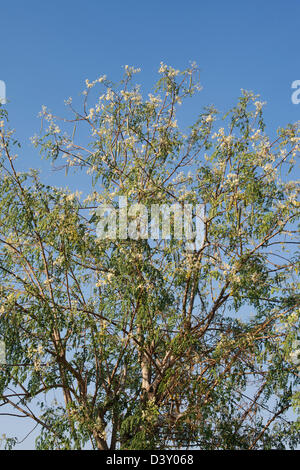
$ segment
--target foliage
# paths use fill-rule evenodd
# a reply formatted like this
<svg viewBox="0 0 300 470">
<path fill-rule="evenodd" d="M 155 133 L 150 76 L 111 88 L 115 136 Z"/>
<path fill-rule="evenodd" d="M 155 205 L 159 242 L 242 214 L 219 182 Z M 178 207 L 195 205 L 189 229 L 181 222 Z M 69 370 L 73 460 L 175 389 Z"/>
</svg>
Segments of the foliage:
<svg viewBox="0 0 300 470">
<path fill-rule="evenodd" d="M 291 359 L 299 325 L 298 262 L 295 237 L 299 205 L 297 183 L 292 180 L 295 159 L 299 152 L 299 128 L 296 124 L 279 129 L 273 142 L 266 136 L 262 112 L 263 105 L 254 94 L 244 91 L 236 106 L 223 119 L 223 127 L 218 127 L 219 113 L 212 107 L 205 109 L 191 128 L 180 130 L 175 117 L 180 104 L 200 89 L 195 64 L 182 73 L 161 63 L 160 78 L 152 94 L 144 97 L 134 81 L 135 69 L 126 67 L 120 84 L 112 83 L 104 76 L 92 82 L 86 81 L 81 112 L 74 109 L 71 99 L 66 102 L 72 116 L 61 120 L 42 107 L 42 132 L 32 139 L 43 155 L 65 170 L 69 181 L 78 183 L 73 171 L 82 171 L 82 194 L 44 184 L 36 171 L 18 172 L 15 161 L 17 144 L 8 124 L 6 111 L 2 106 L 0 120 L 0 209 L 0 338 L 6 341 L 7 365 L 0 369 L 0 391 L 3 409 L 9 405 L 21 416 L 28 416 L 40 426 L 37 449 L 79 449 L 89 445 L 99 449 L 159 449 L 196 447 L 202 449 L 245 449 L 294 448 L 299 441 L 299 426 L 288 412 L 299 405 L 299 362 Z M 96 239 L 97 217 L 92 212 L 102 203 L 116 206 L 118 196 L 127 196 L 129 204 L 205 204 L 205 237 L 202 245 L 193 251 L 171 234 L 170 240 Z M 90 96 L 97 93 L 95 104 L 89 108 Z"/>
</svg>

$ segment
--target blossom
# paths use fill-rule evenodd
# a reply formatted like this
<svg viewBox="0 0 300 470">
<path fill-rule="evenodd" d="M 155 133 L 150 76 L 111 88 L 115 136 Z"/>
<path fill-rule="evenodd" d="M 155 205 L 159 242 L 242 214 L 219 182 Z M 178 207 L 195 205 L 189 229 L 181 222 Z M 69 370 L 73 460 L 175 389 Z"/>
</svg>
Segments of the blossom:
<svg viewBox="0 0 300 470">
<path fill-rule="evenodd" d="M 213 117 L 211 114 L 205 117 L 205 122 L 209 123 L 213 121 Z"/>
<path fill-rule="evenodd" d="M 268 163 L 263 166 L 265 167 L 263 167 L 266 172 L 271 171 L 269 170 L 273 170 L 273 168 L 271 164 L 269 163 Z"/>
<path fill-rule="evenodd" d="M 99 77 L 97 81 L 99 82 L 97 83 L 101 83 L 106 80 L 107 76 L 105 75 L 103 75 Z"/>
<path fill-rule="evenodd" d="M 238 176 L 234 173 L 228 173 L 227 175 L 227 179 L 228 179 L 230 183 L 235 184 L 239 181 Z"/>
<path fill-rule="evenodd" d="M 256 112 L 257 112 L 261 111 L 262 107 L 266 104 L 266 102 L 256 101 L 255 100 L 254 105 L 256 108 Z"/>
<path fill-rule="evenodd" d="M 161 100 L 160 96 L 155 96 L 150 93 L 148 95 L 149 99 L 149 103 L 155 105 L 160 104 L 162 100 Z"/>
<path fill-rule="evenodd" d="M 93 82 L 89 82 L 89 81 L 87 78 L 85 81 L 87 89 L 88 88 L 92 88 L 94 85 L 94 83 Z"/>
</svg>

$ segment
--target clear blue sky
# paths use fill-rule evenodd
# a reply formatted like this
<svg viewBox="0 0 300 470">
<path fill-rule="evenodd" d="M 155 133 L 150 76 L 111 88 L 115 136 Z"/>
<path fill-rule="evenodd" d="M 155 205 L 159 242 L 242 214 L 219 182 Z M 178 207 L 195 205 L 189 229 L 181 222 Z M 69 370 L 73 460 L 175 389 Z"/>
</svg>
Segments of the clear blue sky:
<svg viewBox="0 0 300 470">
<path fill-rule="evenodd" d="M 23 167 L 42 167 L 46 169 L 45 162 L 41 165 L 38 154 L 30 148 L 29 137 L 39 130 L 38 113 L 43 103 L 54 111 L 62 112 L 64 100 L 70 96 L 76 98 L 83 87 L 86 78 L 93 79 L 104 73 L 116 80 L 120 77 L 121 67 L 126 64 L 142 67 L 142 72 L 137 79 L 149 89 L 156 78 L 156 72 L 161 61 L 180 69 L 186 67 L 190 61 L 196 61 L 200 67 L 203 90 L 193 103 L 191 113 L 195 116 L 205 104 L 215 104 L 218 109 L 225 111 L 235 103 L 242 88 L 258 92 L 267 103 L 265 114 L 269 130 L 273 132 L 277 126 L 300 120 L 300 106 L 291 103 L 291 85 L 294 80 L 300 80 L 300 0 L 212 0 L 208 1 L 194 0 L 125 0 L 85 0 L 53 0 L 49 1 L 33 0 L 11 0 L 0 2 L 0 80 L 6 81 L 9 115 L 18 137 L 24 143 L 23 151 L 19 152 Z M 0 416 L 0 433 L 17 434 L 21 439 L 31 428 L 29 423 L 9 420 Z M 18 448 L 32 448 L 34 438 L 30 437 Z M 61 184 L 63 178 L 55 174 Z"/>
</svg>

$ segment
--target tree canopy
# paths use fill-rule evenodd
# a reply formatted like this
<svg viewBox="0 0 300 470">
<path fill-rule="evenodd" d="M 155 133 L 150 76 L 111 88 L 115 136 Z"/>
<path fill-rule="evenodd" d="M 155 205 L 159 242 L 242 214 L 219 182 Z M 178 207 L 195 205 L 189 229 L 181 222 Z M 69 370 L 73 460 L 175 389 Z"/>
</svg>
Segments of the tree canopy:
<svg viewBox="0 0 300 470">
<path fill-rule="evenodd" d="M 87 80 L 81 108 L 76 110 L 70 98 L 66 103 L 70 114 L 60 119 L 43 106 L 41 132 L 32 139 L 41 154 L 66 172 L 66 179 L 77 191 L 45 184 L 37 170 L 18 171 L 16 153 L 22 152 L 9 125 L 6 107 L 0 107 L 0 338 L 6 344 L 6 365 L 0 366 L 0 410 L 31 418 L 40 431 L 36 444 L 37 449 L 79 449 L 91 446 L 96 449 L 279 449 L 296 447 L 299 442 L 299 424 L 295 415 L 300 403 L 298 350 L 296 344 L 299 327 L 298 261 L 297 250 L 298 184 L 292 179 L 300 146 L 299 124 L 279 128 L 273 140 L 266 135 L 262 102 L 251 92 L 243 91 L 238 103 L 224 117 L 212 106 L 204 109 L 190 127 L 179 126 L 180 106 L 201 89 L 195 63 L 183 72 L 161 63 L 158 81 L 151 93 L 142 92 L 135 80 L 136 69 L 126 66 L 120 83 L 113 83 L 104 76 L 91 82 Z M 98 238 L 96 232 L 98 219 L 96 209 L 104 203 L 116 208 L 119 196 L 127 197 L 128 204 L 200 204 L 204 207 L 202 243 L 191 250 L 185 239 L 177 239 L 172 230 L 168 239 Z"/>
</svg>

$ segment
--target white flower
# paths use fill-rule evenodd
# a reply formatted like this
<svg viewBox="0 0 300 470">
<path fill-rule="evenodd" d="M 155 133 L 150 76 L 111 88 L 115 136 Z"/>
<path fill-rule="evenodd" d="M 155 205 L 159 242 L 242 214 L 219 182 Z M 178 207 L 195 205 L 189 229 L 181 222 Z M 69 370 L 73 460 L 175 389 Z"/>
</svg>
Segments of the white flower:
<svg viewBox="0 0 300 470">
<path fill-rule="evenodd" d="M 59 134 L 61 131 L 58 125 L 53 125 L 52 132 L 56 134 Z"/>
<path fill-rule="evenodd" d="M 236 274 L 232 274 L 232 281 L 237 284 L 238 284 L 242 281 L 241 280 L 240 276 Z"/>
<path fill-rule="evenodd" d="M 43 346 L 39 344 L 36 351 L 39 355 L 42 355 L 44 352 Z"/>
<path fill-rule="evenodd" d="M 105 96 L 105 99 L 108 101 L 112 101 L 114 98 L 114 93 L 109 87 Z"/>
<path fill-rule="evenodd" d="M 207 117 L 206 115 L 205 122 L 209 123 L 213 121 L 213 116 L 212 115 L 208 115 Z"/>
<path fill-rule="evenodd" d="M 89 81 L 87 78 L 85 81 L 87 89 L 88 88 L 92 88 L 93 87 L 95 83 L 93 82 L 89 82 Z"/>
<path fill-rule="evenodd" d="M 293 350 L 291 354 L 290 355 L 290 359 L 292 363 L 298 367 L 299 365 L 300 367 L 300 342 L 299 340 L 295 340 L 293 344 Z"/>
<path fill-rule="evenodd" d="M 103 75 L 99 77 L 97 81 L 99 82 L 97 83 L 101 83 L 106 80 L 107 76 L 106 78 L 106 75 Z"/>
<path fill-rule="evenodd" d="M 167 72 L 167 65 L 163 64 L 163 62 L 160 62 L 160 67 L 158 71 L 159 74 L 160 72 L 160 74 L 165 72 L 166 70 Z"/>
<path fill-rule="evenodd" d="M 230 183 L 234 184 L 238 182 L 238 176 L 234 173 L 230 173 L 227 175 L 227 179 L 228 179 Z"/>
<path fill-rule="evenodd" d="M 255 100 L 254 105 L 256 108 L 256 112 L 259 112 L 266 103 L 267 102 L 256 101 Z"/>
<path fill-rule="evenodd" d="M 269 170 L 273 170 L 273 168 L 271 164 L 269 163 L 268 163 L 263 166 L 265 167 L 263 167 L 266 172 L 271 171 Z"/>
<path fill-rule="evenodd" d="M 63 264 L 64 258 L 61 254 L 60 256 L 53 261 L 53 265 L 57 265 L 59 266 Z"/>
<path fill-rule="evenodd" d="M 87 117 L 87 119 L 93 119 L 93 118 L 95 114 L 95 108 L 90 108 L 89 113 Z"/>
<path fill-rule="evenodd" d="M 155 105 L 161 103 L 161 99 L 160 96 L 155 96 L 150 93 L 151 94 L 148 94 L 149 99 L 149 103 Z"/>
</svg>

